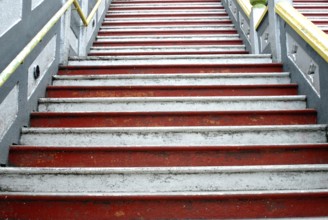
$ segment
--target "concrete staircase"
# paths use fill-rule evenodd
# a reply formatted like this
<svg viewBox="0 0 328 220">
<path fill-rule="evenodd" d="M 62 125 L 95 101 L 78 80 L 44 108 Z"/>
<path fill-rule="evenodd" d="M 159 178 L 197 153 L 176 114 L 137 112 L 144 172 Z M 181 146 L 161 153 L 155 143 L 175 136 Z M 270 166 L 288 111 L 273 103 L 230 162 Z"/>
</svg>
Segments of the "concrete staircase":
<svg viewBox="0 0 328 220">
<path fill-rule="evenodd" d="M 11 146 L 9 161 L 10 167 L 0 169 L 0 219 L 182 219 L 323 217 L 328 215 L 328 159 L 327 126 L 316 124 L 316 110 L 306 108 L 306 97 L 297 94 L 297 85 L 290 82 L 289 73 L 283 72 L 282 64 L 272 62 L 270 55 L 249 55 L 220 2 L 216 0 L 113 0 L 102 27 L 88 57 L 72 57 L 68 66 L 62 67 L 47 90 L 46 97 L 39 100 L 38 112 L 31 113 L 30 127 L 22 129 L 20 145 Z"/>
<path fill-rule="evenodd" d="M 328 34 L 328 0 L 318 0 L 314 1 L 304 0 L 294 0 L 293 3 L 294 7 L 297 9 L 306 17 L 320 28 L 327 34 Z"/>
</svg>

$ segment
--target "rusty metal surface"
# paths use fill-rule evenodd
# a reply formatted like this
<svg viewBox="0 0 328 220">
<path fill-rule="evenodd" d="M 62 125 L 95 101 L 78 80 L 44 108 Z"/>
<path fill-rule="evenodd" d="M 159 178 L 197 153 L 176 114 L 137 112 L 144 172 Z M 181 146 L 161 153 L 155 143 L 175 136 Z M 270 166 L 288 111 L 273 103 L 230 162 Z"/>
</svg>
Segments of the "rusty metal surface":
<svg viewBox="0 0 328 220">
<path fill-rule="evenodd" d="M 128 66 L 71 66 L 61 67 L 58 74 L 61 75 L 87 75 L 94 74 L 92 75 L 105 74 L 169 74 L 174 74 L 193 73 L 197 74 L 202 73 L 250 73 L 250 72 L 254 73 L 259 72 L 259 73 L 268 72 L 282 72 L 282 64 L 278 63 L 266 64 L 260 64 L 215 64 L 217 65 L 209 64 L 205 64 L 199 65 L 195 64 L 185 65 L 136 65 L 132 68 Z"/>
<path fill-rule="evenodd" d="M 210 112 L 151 112 L 123 113 L 99 113 L 95 112 L 89 113 L 53 113 L 49 112 L 39 113 L 32 113 L 30 125 L 32 127 L 150 127 L 173 126 L 222 126 L 255 125 L 277 125 L 316 124 L 316 111 L 312 110 L 281 110 L 279 111 L 232 111 Z"/>
<path fill-rule="evenodd" d="M 173 96 L 257 96 L 266 96 L 289 95 L 297 95 L 297 85 L 291 84 L 272 85 L 266 84 L 268 85 L 243 85 L 201 86 L 111 86 L 48 86 L 47 91 L 47 97 L 52 98 L 67 98 L 90 97 L 150 97 Z"/>
<path fill-rule="evenodd" d="M 309 144 L 307 145 L 275 145 L 253 146 L 204 146 L 167 147 L 163 146 L 159 147 L 135 147 L 131 146 L 127 147 L 95 147 L 91 146 L 77 147 L 71 147 L 67 146 L 63 147 L 51 146 L 47 147 L 41 146 L 11 146 L 10 151 L 9 163 L 14 166 L 21 167 L 130 167 L 183 166 L 231 166 L 254 165 L 274 165 L 303 164 L 328 164 L 328 144 Z"/>
<path fill-rule="evenodd" d="M 42 195 L 38 196 L 30 195 L 2 195 L 0 198 L 0 217 L 6 219 L 93 219 L 202 219 L 225 218 L 262 218 L 315 217 L 328 216 L 327 202 L 328 204 L 328 196 L 327 192 L 288 192 L 276 193 L 278 192 L 265 193 L 241 194 L 223 195 L 169 195 L 165 196 L 157 195 L 127 195 L 115 196 L 98 194 L 80 195 Z"/>
</svg>

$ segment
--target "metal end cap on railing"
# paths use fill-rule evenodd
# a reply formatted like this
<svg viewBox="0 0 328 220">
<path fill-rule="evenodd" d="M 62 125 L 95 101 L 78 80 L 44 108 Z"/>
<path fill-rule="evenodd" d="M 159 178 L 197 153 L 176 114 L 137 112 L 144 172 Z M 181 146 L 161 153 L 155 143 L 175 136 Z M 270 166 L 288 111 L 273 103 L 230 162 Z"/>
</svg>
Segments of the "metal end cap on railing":
<svg viewBox="0 0 328 220">
<path fill-rule="evenodd" d="M 266 7 L 267 3 L 267 0 L 250 0 L 250 4 L 254 7 L 263 8 L 261 7 Z"/>
</svg>

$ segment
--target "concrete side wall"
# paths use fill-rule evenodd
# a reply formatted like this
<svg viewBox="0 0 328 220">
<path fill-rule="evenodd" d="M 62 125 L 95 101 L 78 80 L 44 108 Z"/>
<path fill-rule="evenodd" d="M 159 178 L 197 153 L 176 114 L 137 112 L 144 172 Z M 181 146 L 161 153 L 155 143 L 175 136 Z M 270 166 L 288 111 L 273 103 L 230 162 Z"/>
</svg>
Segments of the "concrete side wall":
<svg viewBox="0 0 328 220">
<path fill-rule="evenodd" d="M 328 63 L 323 58 L 284 21 L 280 18 L 281 46 L 281 52 L 284 65 L 284 70 L 291 73 L 292 82 L 299 84 L 299 93 L 307 96 L 307 104 L 309 108 L 315 108 L 318 112 L 318 123 L 328 124 L 328 78 Z"/>
<path fill-rule="evenodd" d="M 247 51 L 251 51 L 250 30 L 250 20 L 249 18 L 242 9 L 239 5 L 236 0 L 222 0 L 222 3 L 233 22 L 243 42 L 246 46 Z"/>
<path fill-rule="evenodd" d="M 93 42 L 110 2 L 109 0 L 103 0 L 100 8 L 88 27 L 83 26 L 73 7 L 67 11 L 64 15 L 37 46 L 5 84 L 0 89 L 0 164 L 6 164 L 9 146 L 13 144 L 17 144 L 19 140 L 21 128 L 29 125 L 29 113 L 37 109 L 37 99 L 44 96 L 46 86 L 51 83 L 52 75 L 57 73 L 59 65 L 66 65 L 69 55 L 86 55 L 88 50 Z M 5 68 L 54 15 L 67 0 L 56 1 L 48 0 L 0 0 L 0 43 L 1 47 L 0 54 L 0 71 L 2 72 Z M 88 4 L 89 0 L 79 0 L 85 15 L 93 8 L 94 3 Z"/>
<path fill-rule="evenodd" d="M 292 82 L 299 84 L 299 94 L 306 95 L 308 108 L 315 108 L 318 112 L 318 123 L 328 124 L 328 86 L 328 63 L 304 40 L 284 21 L 279 16 L 274 13 L 274 2 L 269 1 L 269 10 L 258 27 L 255 33 L 258 51 L 261 54 L 272 54 L 274 62 L 282 62 L 284 66 L 284 70 L 291 73 Z M 222 0 L 225 7 L 237 28 L 249 51 L 254 51 L 254 47 L 250 43 L 249 36 L 245 33 L 246 28 L 253 26 L 248 22 L 251 22 L 243 12 L 236 0 Z M 242 28 L 241 24 L 245 24 Z"/>
<path fill-rule="evenodd" d="M 263 19 L 261 23 L 257 29 L 258 39 L 259 52 L 262 54 L 270 54 L 272 53 L 270 39 L 270 33 L 271 31 L 269 25 L 269 20 L 268 13 Z"/>
<path fill-rule="evenodd" d="M 316 109 L 318 112 L 318 123 L 327 124 L 328 122 L 328 87 L 326 86 L 328 82 L 328 63 L 294 30 L 282 19 L 277 15 L 269 14 L 275 11 L 270 8 L 275 6 L 270 4 L 269 3 L 269 11 L 262 21 L 257 30 L 259 53 L 275 53 L 272 51 L 276 50 L 276 54 L 281 55 L 281 61 L 284 65 L 284 70 L 291 73 L 291 79 L 293 83 L 297 83 L 299 87 L 299 94 L 306 95 L 307 97 L 307 107 Z M 279 37 L 278 41 L 280 43 L 277 48 L 274 48 L 273 37 L 275 35 Z M 269 19 L 276 16 L 276 20 L 278 29 L 271 27 L 273 22 Z"/>
</svg>

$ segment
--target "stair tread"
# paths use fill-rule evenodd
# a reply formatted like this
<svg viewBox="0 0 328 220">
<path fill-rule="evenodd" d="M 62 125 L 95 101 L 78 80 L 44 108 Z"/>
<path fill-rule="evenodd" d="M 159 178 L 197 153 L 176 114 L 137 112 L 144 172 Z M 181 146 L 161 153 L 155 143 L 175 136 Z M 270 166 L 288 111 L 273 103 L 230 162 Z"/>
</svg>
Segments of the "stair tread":
<svg viewBox="0 0 328 220">
<path fill-rule="evenodd" d="M 104 131 L 113 132 L 120 131 L 143 132 L 161 131 L 165 132 L 174 131 L 187 131 L 185 132 L 194 131 L 227 131 L 231 130 L 240 131 L 251 131 L 249 130 L 258 131 L 263 131 L 265 130 L 270 131 L 274 131 L 283 129 L 288 130 L 320 130 L 325 131 L 328 125 L 318 124 L 311 125 L 290 125 L 268 126 L 228 126 L 224 127 L 216 126 L 209 126 L 203 127 L 199 126 L 193 127 L 152 127 L 148 128 L 140 127 L 133 127 L 127 128 L 123 127 L 109 128 L 28 128 L 22 127 L 22 134 L 38 132 L 43 133 L 51 133 L 49 132 L 59 133 L 67 131 L 82 132 L 91 131 L 100 132 Z"/>
<path fill-rule="evenodd" d="M 88 78 L 96 79 L 94 78 L 103 79 L 111 78 L 109 79 L 122 78 L 126 79 L 129 78 L 145 78 L 162 77 L 166 78 L 181 77 L 190 77 L 203 78 L 207 77 L 212 78 L 218 77 L 227 78 L 248 77 L 265 76 L 271 77 L 269 76 L 280 77 L 285 77 L 291 75 L 287 72 L 268 72 L 246 73 L 242 73 L 234 72 L 233 74 L 229 73 L 211 73 L 195 74 L 191 73 L 171 74 L 135 74 L 131 75 L 119 74 L 97 75 L 93 75 L 91 71 L 91 73 L 87 75 L 54 75 L 53 78 L 56 79 L 90 79 Z M 70 69 L 69 65 L 68 67 L 62 67 L 62 69 L 66 69 L 66 68 Z M 81 66 L 77 68 L 84 68 L 84 66 Z"/>
<path fill-rule="evenodd" d="M 15 191 L 23 186 L 27 191 L 32 191 L 47 192 L 51 190 L 59 192 L 77 192 L 81 191 L 92 192 L 138 192 L 207 191 L 230 191 L 234 190 L 245 191 L 261 190 L 265 191 L 280 190 L 301 190 L 302 188 L 315 189 L 323 189 L 327 180 L 328 164 L 316 164 L 314 165 L 286 165 L 244 166 L 176 167 L 152 167 L 100 168 L 28 168 L 24 167 L 20 168 L 16 168 L 10 167 L 1 169 L 0 173 L 2 186 L 11 191 Z M 199 174 L 202 178 L 196 178 Z M 19 181 L 24 181 L 24 183 L 17 183 Z"/>
<path fill-rule="evenodd" d="M 212 55 L 214 54 L 207 55 L 203 54 L 201 55 L 153 55 L 131 56 L 101 56 L 77 57 L 71 57 L 68 63 L 71 66 L 90 66 L 88 65 L 95 66 L 93 65 L 106 66 L 110 65 L 113 66 L 120 66 L 143 65 L 194 65 L 198 64 L 200 65 L 207 64 L 213 65 L 228 64 L 259 64 L 259 63 L 266 64 L 273 64 L 271 57 L 271 55 L 264 55 L 236 54 L 224 54 Z"/>
<path fill-rule="evenodd" d="M 179 29 L 179 30 L 195 28 L 206 29 L 215 28 L 219 29 L 232 28 L 235 26 L 231 24 L 219 24 L 221 25 L 215 24 L 199 25 L 193 24 L 189 24 L 191 25 L 177 25 L 171 26 L 173 25 L 167 25 L 149 26 L 144 25 L 128 26 L 120 25 L 122 26 L 100 26 L 101 30 L 113 30 L 124 29 L 128 31 L 130 31 L 130 29 L 144 29 L 142 30 L 149 29 L 155 29 L 159 30 L 164 29 Z"/>
<path fill-rule="evenodd" d="M 136 197 L 140 197 L 169 198 L 174 198 L 178 199 L 182 197 L 204 197 L 210 198 L 217 197 L 219 198 L 225 196 L 233 197 L 238 196 L 250 196 L 259 197 L 276 196 L 278 197 L 286 195 L 286 196 L 303 195 L 314 195 L 320 196 L 328 194 L 328 189 L 312 189 L 310 190 L 279 190 L 269 191 L 265 190 L 261 191 L 236 191 L 214 192 L 164 192 L 166 193 L 157 192 L 127 193 L 102 193 L 78 192 L 80 193 L 72 192 L 33 192 L 0 192 L 0 196 L 4 197 L 9 196 L 8 200 L 9 199 L 18 199 L 28 197 L 33 200 L 34 199 L 42 199 L 47 200 L 53 198 L 58 197 L 65 200 L 78 199 L 86 199 L 91 197 L 106 198 L 118 198 L 116 197 L 123 198 L 136 199 Z"/>
<path fill-rule="evenodd" d="M 139 173 L 147 174 L 151 173 L 164 174 L 185 174 L 206 173 L 210 174 L 219 173 L 230 173 L 232 174 L 260 172 L 266 173 L 275 172 L 319 172 L 321 171 L 328 172 L 328 164 L 315 164 L 313 165 L 273 165 L 251 166 L 217 166 L 185 167 L 148 167 L 108 168 L 101 167 L 99 168 L 88 167 L 88 168 L 79 167 L 67 168 L 48 168 L 10 167 L 5 167 L 0 170 L 0 175 L 11 174 L 22 174 L 26 175 L 33 174 L 77 174 L 87 175 L 92 173 L 95 174 L 119 174 L 117 173 L 137 175 Z"/>
<path fill-rule="evenodd" d="M 294 100 L 305 101 L 306 97 L 303 95 L 296 95 L 292 96 L 273 96 L 269 97 L 265 96 L 246 96 L 248 97 L 240 96 L 218 97 L 120 97 L 98 98 L 40 98 L 39 101 L 40 103 L 45 102 L 50 102 L 54 103 L 63 102 L 63 103 L 68 102 L 110 102 L 118 101 L 116 102 L 137 101 L 135 102 L 142 101 L 184 101 L 210 101 L 223 100 L 221 101 L 227 100 L 231 101 L 246 100 L 252 100 L 252 101 L 256 100 L 260 101 L 261 100 L 272 100 L 270 101 L 277 100 Z"/>
<path fill-rule="evenodd" d="M 317 111 L 313 109 L 303 109 L 301 110 L 260 110 L 254 111 L 256 110 L 232 111 L 199 111 L 195 112 L 195 111 L 173 112 L 151 112 L 151 116 L 162 115 L 206 115 L 211 114 L 215 115 L 215 114 L 219 115 L 230 114 L 232 115 L 237 114 L 247 115 L 248 114 L 297 114 L 310 113 L 314 113 Z M 150 116 L 150 112 L 34 112 L 30 115 L 36 117 L 55 117 L 60 115 L 63 116 L 77 116 L 98 115 L 117 116 L 140 115 L 145 115 Z"/>
<path fill-rule="evenodd" d="M 128 146 L 42 146 L 20 145 L 14 145 L 10 146 L 11 150 L 35 151 L 33 150 L 38 149 L 45 151 L 78 151 L 76 152 L 83 151 L 98 151 L 96 150 L 103 151 L 135 151 L 195 151 L 193 150 L 201 151 L 224 150 L 245 150 L 268 149 L 290 149 L 288 148 L 295 149 L 304 149 L 308 148 L 313 149 L 324 149 L 328 148 L 328 143 L 321 143 L 305 144 L 299 143 L 301 144 L 284 144 L 250 145 L 233 145 L 223 146 L 225 145 L 219 146 L 159 146 L 132 146 L 134 145 Z"/>
<path fill-rule="evenodd" d="M 152 35 L 148 35 L 144 34 L 146 35 L 139 35 L 119 36 L 97 36 L 96 40 L 98 40 L 96 42 L 104 41 L 112 39 L 118 40 L 117 41 L 134 39 L 145 38 L 157 39 L 170 40 L 178 38 L 179 39 L 188 39 L 192 38 L 199 39 L 204 39 L 204 40 L 213 38 L 222 39 L 236 39 L 240 40 L 238 34 L 231 34 L 227 35 L 223 34 L 194 34 L 174 35 L 155 35 L 157 36 Z"/>
<path fill-rule="evenodd" d="M 125 22 L 130 21 L 134 22 L 143 21 L 147 22 L 154 21 L 152 22 L 163 21 L 172 21 L 170 22 L 179 21 L 226 21 L 226 20 L 230 21 L 230 20 L 228 16 L 213 17 L 214 16 L 205 17 L 207 16 L 199 17 L 186 17 L 180 16 L 178 17 L 168 17 L 150 18 L 152 17 L 146 18 L 106 18 L 104 19 L 104 23 L 107 22 Z"/>
</svg>

